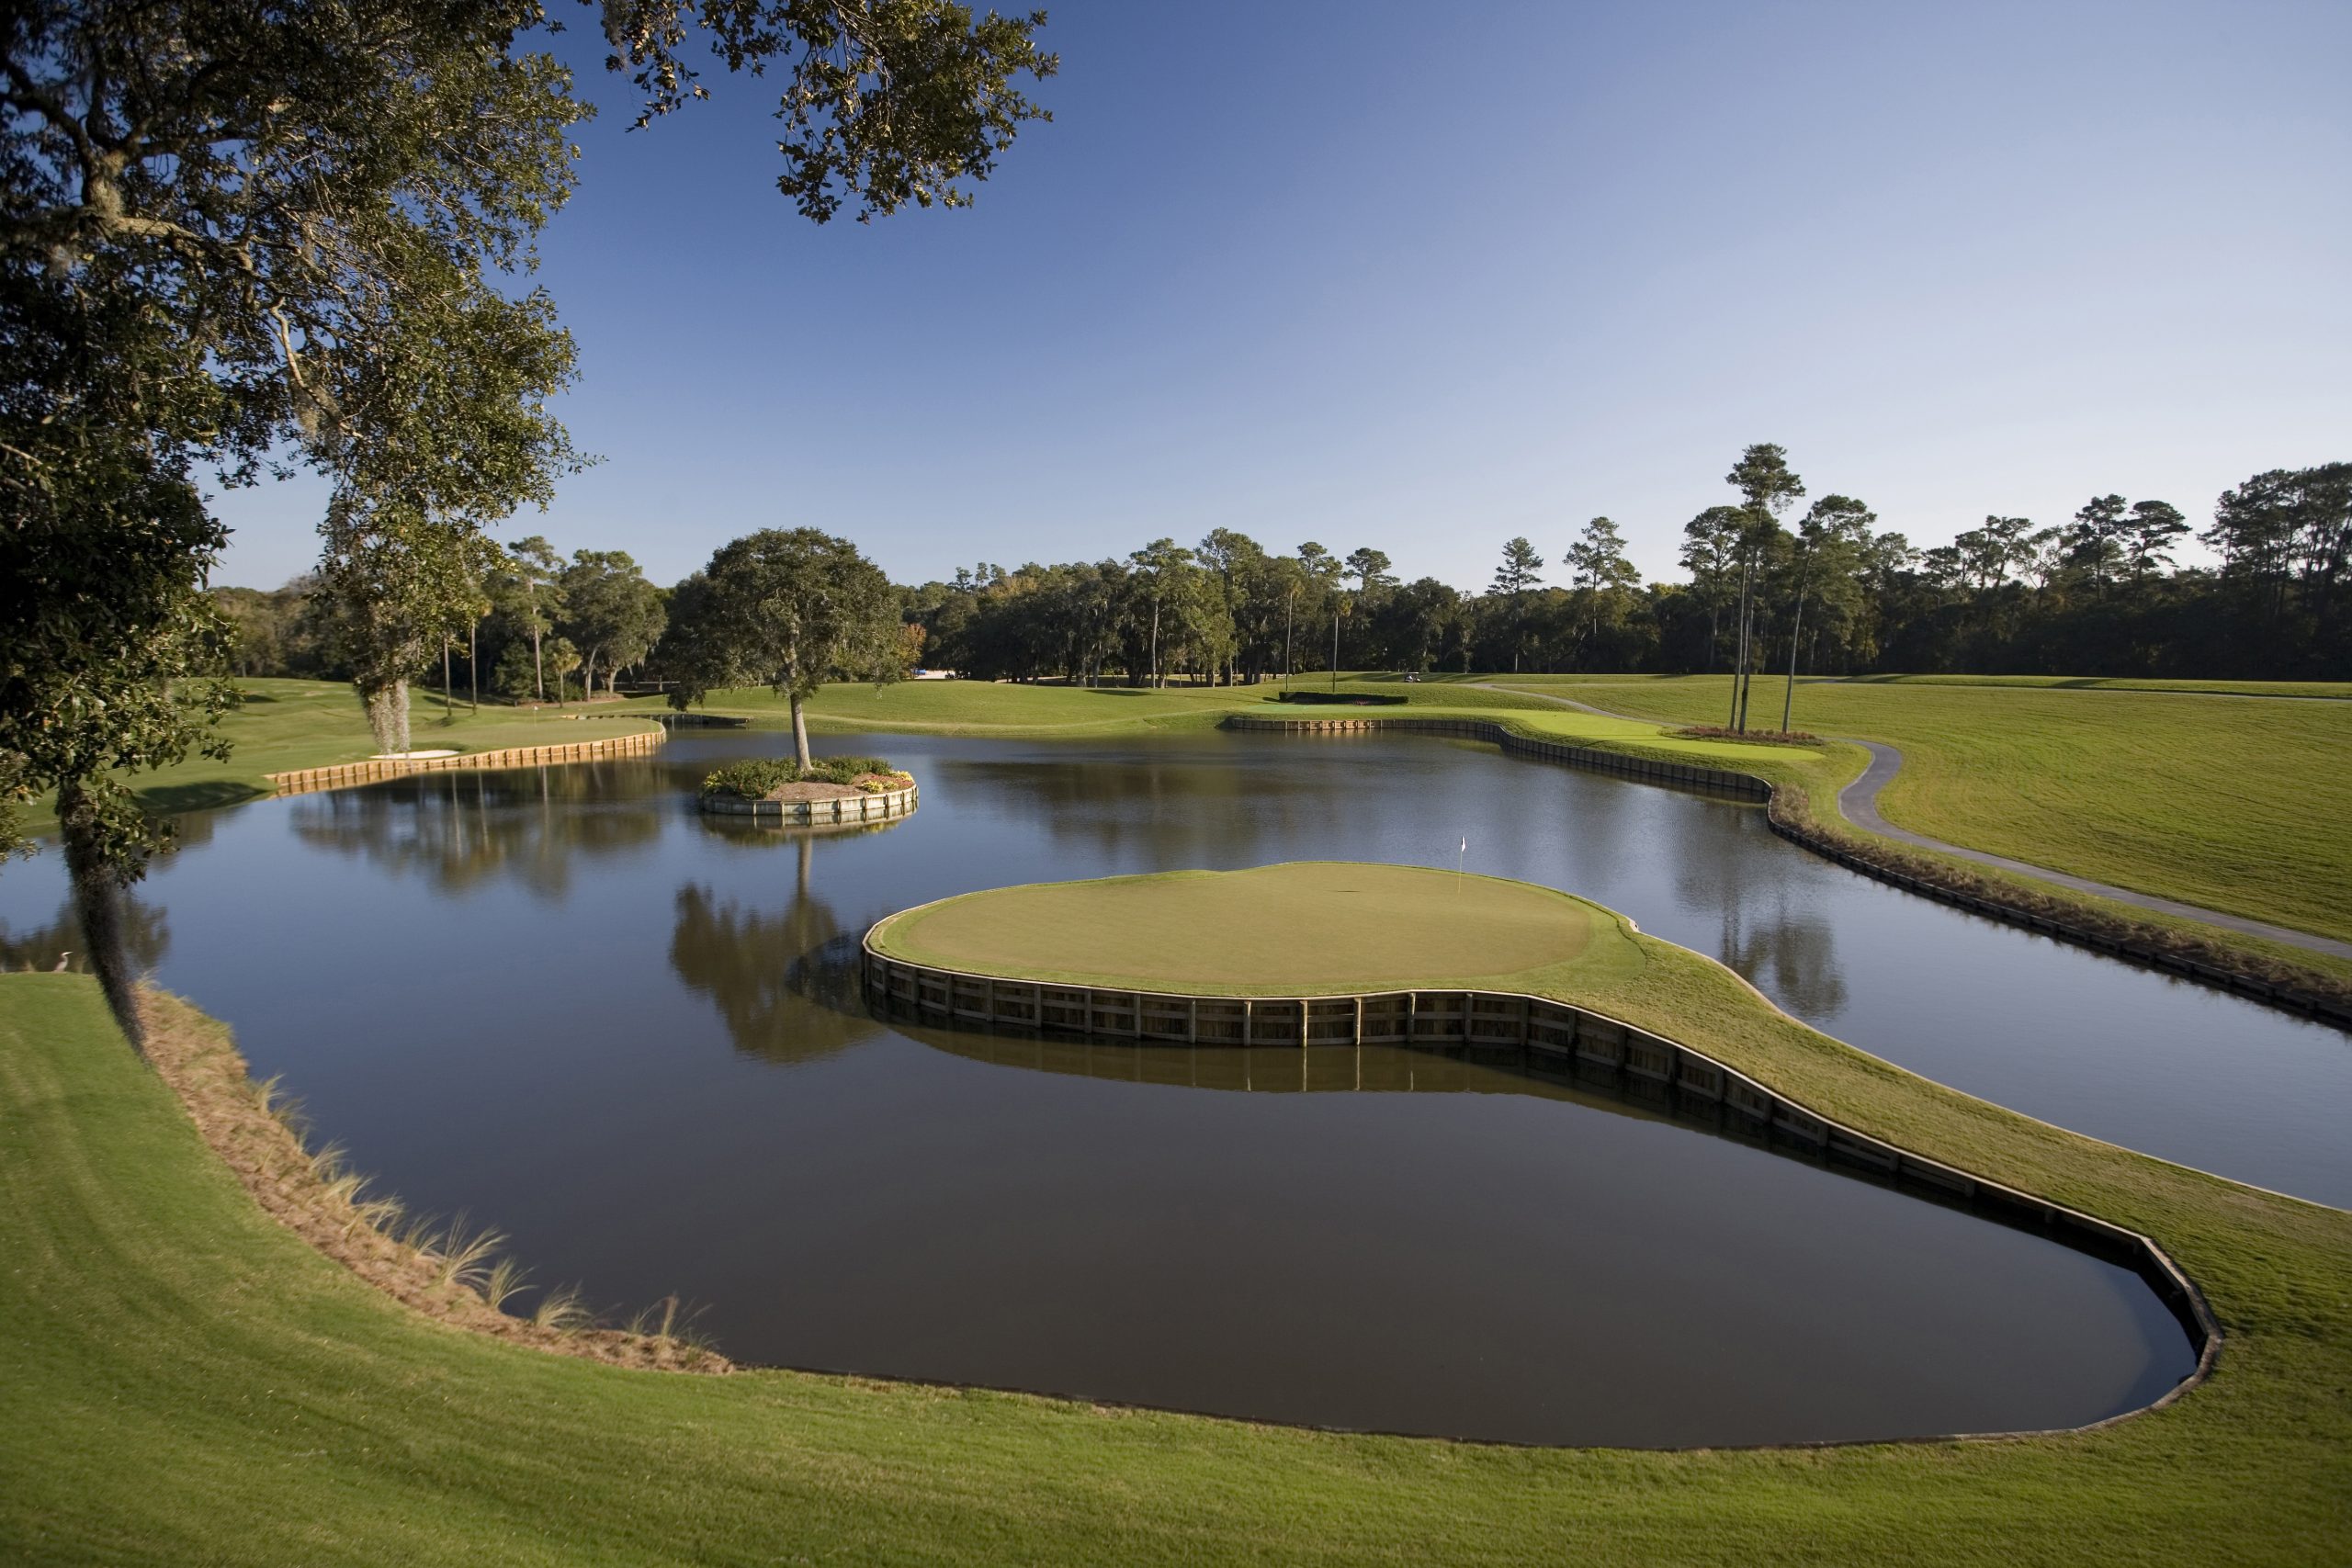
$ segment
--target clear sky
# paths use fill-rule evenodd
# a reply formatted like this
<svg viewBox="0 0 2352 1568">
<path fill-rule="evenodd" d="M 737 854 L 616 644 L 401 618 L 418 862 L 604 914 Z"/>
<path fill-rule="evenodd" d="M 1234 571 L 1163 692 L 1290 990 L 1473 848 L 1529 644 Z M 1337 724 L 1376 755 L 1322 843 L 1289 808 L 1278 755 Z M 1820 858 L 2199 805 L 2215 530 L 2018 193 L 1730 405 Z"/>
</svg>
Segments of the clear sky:
<svg viewBox="0 0 2352 1568">
<path fill-rule="evenodd" d="M 634 554 L 657 581 L 682 578 L 726 539 L 756 527 L 812 525 L 852 537 L 899 581 L 947 576 L 958 563 L 1093 558 L 1229 525 L 1274 547 L 1381 547 L 1404 573 L 1483 587 L 1505 538 L 1524 533 L 1549 559 L 1593 513 L 1618 520 L 1645 576 L 1671 575 L 1683 522 L 1731 495 L 1721 478 L 1747 443 L 1781 442 L 1813 492 L 1857 494 L 1918 545 L 1940 543 L 1994 513 L 2059 524 L 2093 493 L 2171 500 L 2202 527 L 2218 491 L 2254 471 L 2352 457 L 2352 4 L 2323 3 L 1651 4 L 1058 0 L 1044 37 L 1064 63 L 1039 93 L 1057 122 L 1027 129 L 972 209 L 812 227 L 775 193 L 773 98 L 757 80 L 712 75 L 717 100 L 634 134 L 627 82 L 602 74 L 594 30 L 559 40 L 605 113 L 582 131 L 582 192 L 545 233 L 543 272 L 580 344 L 582 382 L 561 404 L 578 443 L 605 460 L 500 531 Z M 322 492 L 301 481 L 218 499 L 235 537 L 218 581 L 273 586 L 310 564 Z"/>
</svg>

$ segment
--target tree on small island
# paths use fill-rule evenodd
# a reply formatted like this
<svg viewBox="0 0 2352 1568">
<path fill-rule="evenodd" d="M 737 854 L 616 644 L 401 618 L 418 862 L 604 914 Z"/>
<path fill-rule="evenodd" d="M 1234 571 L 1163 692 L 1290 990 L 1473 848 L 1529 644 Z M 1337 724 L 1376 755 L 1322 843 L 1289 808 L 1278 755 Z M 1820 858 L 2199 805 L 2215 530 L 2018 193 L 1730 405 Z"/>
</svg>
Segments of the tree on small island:
<svg viewBox="0 0 2352 1568">
<path fill-rule="evenodd" d="M 763 530 L 721 547 L 705 569 L 677 588 L 663 644 L 664 666 L 676 680 L 668 700 L 679 711 L 704 701 L 710 691 L 730 686 L 763 684 L 789 701 L 797 761 L 804 771 L 811 766 L 804 703 L 829 681 L 870 679 L 879 685 L 906 674 L 898 596 L 884 573 L 849 542 L 814 529 Z"/>
</svg>

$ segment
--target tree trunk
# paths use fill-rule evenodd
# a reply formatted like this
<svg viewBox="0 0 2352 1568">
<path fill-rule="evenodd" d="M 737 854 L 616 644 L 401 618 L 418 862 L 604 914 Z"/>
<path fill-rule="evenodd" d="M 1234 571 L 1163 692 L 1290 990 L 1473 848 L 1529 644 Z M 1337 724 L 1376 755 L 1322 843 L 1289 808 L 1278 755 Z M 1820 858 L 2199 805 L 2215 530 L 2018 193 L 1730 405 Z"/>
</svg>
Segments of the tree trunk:
<svg viewBox="0 0 2352 1568">
<path fill-rule="evenodd" d="M 452 687 L 450 638 L 445 634 L 443 640 L 442 658 L 444 680 L 444 709 L 443 721 L 445 725 L 454 723 L 454 705 Z"/>
<path fill-rule="evenodd" d="M 469 711 L 479 714 L 479 658 L 478 633 L 480 622 L 478 618 L 469 627 Z"/>
<path fill-rule="evenodd" d="M 143 1055 L 144 1036 L 136 1004 L 136 976 L 130 974 L 122 939 L 124 881 L 120 874 L 107 863 L 99 843 L 99 808 L 77 780 L 67 780 L 59 785 L 57 810 L 74 910 L 85 946 L 85 953 L 109 1008 L 134 1050 Z"/>
<path fill-rule="evenodd" d="M 410 749 L 409 692 L 405 680 L 396 680 L 372 689 L 362 685 L 361 694 L 370 727 L 381 751 L 388 753 L 404 753 Z"/>
<path fill-rule="evenodd" d="M 541 657 L 541 631 L 535 621 L 532 630 L 532 643 L 534 661 L 535 691 L 537 700 L 542 703 L 546 701 L 544 671 Z"/>
<path fill-rule="evenodd" d="M 1732 691 L 1726 728 L 1736 729 L 1740 705 L 1741 676 L 1747 657 L 1748 604 L 1750 586 L 1750 556 L 1744 551 L 1741 559 L 1741 576 L 1736 627 L 1736 653 L 1732 677 Z"/>
<path fill-rule="evenodd" d="M 803 697 L 796 691 L 790 694 L 789 701 L 797 764 L 804 771 L 809 768 L 812 762 L 806 722 Z"/>
<path fill-rule="evenodd" d="M 1161 685 L 1159 651 L 1160 610 L 1159 601 L 1155 596 L 1153 606 L 1150 651 L 1150 677 L 1149 683 L 1155 690 Z"/>
<path fill-rule="evenodd" d="M 1793 683 L 1796 673 L 1802 626 L 1802 615 L 1805 595 L 1805 586 L 1801 581 L 1800 592 L 1795 608 L 1791 635 L 1791 654 L 1788 679 L 1784 698 L 1783 722 L 1781 728 L 1784 735 L 1790 730 L 1792 712 Z"/>
</svg>

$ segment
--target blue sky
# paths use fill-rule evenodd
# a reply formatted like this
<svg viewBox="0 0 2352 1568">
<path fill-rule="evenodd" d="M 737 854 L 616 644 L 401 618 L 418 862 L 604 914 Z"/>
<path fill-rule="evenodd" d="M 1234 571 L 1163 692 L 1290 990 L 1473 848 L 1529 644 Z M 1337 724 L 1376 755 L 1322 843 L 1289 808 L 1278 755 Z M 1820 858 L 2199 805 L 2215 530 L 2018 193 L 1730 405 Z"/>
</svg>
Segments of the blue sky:
<svg viewBox="0 0 2352 1568">
<path fill-rule="evenodd" d="M 1670 575 L 1683 522 L 1730 494 L 1720 479 L 1745 444 L 1779 441 L 1815 493 L 1855 493 L 1918 544 L 1940 543 L 1993 512 L 2058 524 L 2096 492 L 2171 500 L 2201 526 L 2219 491 L 2256 469 L 2352 457 L 2352 6 L 2336 4 L 1391 4 L 1379 0 L 1227 5 L 1062 0 L 1044 34 L 1064 66 L 1040 91 L 1057 122 L 1029 128 L 970 209 L 812 227 L 775 194 L 772 98 L 757 81 L 712 75 L 716 99 L 640 133 L 592 34 L 559 39 L 605 114 L 582 130 L 582 190 L 545 233 L 543 272 L 580 344 L 583 379 L 561 407 L 578 442 L 605 460 L 500 532 L 633 553 L 657 581 L 673 581 L 750 528 L 812 525 L 853 538 L 900 581 L 947 576 L 957 563 L 1092 558 L 1228 525 L 1274 546 L 1379 547 L 1405 572 L 1483 587 L 1505 538 L 1524 533 L 1552 559 L 1589 515 L 1618 520 L 1645 575 Z M 302 481 L 218 498 L 234 539 L 217 581 L 273 586 L 310 564 L 322 492 Z"/>
</svg>

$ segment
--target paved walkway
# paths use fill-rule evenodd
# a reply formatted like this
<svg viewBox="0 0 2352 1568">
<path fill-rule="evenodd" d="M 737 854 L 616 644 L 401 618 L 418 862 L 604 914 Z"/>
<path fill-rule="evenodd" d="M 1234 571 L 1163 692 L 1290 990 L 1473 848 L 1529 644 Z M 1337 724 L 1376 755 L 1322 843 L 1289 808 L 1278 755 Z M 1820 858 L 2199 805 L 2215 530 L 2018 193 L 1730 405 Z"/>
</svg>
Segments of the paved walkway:
<svg viewBox="0 0 2352 1568">
<path fill-rule="evenodd" d="M 1877 802 L 1881 790 L 1895 777 L 1903 763 L 1902 753 L 1892 745 L 1849 737 L 1834 737 L 1866 748 L 1872 760 L 1863 773 L 1839 792 L 1838 808 L 1854 826 L 1901 842 L 1951 855 L 2006 872 L 2033 877 L 2079 892 L 2171 916 L 2187 919 L 2334 957 L 2352 959 L 2351 942 L 2161 897 L 1936 839 L 1893 825 L 1881 815 Z M 1597 716 L 1620 718 L 1639 717 L 1543 693 L 1476 682 L 1486 689 L 1512 690 Z"/>
</svg>

